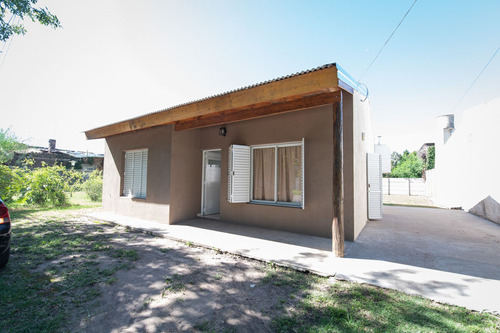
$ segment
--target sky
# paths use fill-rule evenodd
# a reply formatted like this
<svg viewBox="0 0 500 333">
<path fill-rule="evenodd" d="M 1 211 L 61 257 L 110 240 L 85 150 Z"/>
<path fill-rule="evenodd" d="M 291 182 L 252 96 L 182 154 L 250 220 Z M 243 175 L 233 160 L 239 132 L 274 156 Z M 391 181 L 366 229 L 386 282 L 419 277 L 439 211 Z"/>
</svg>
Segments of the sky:
<svg viewBox="0 0 500 333">
<path fill-rule="evenodd" d="M 56 30 L 25 20 L 26 36 L 16 36 L 5 45 L 0 42 L 0 94 L 0 128 L 9 128 L 32 145 L 47 146 L 49 139 L 57 139 L 57 148 L 104 153 L 104 140 L 86 140 L 84 131 L 216 94 L 334 62 L 358 80 L 415 0 L 348 1 L 180 0 L 161 1 L 103 0 L 39 0 L 38 5 L 46 7 L 61 20 L 62 28 Z M 457 103 L 500 45 L 500 1 L 419 0 L 361 81 L 368 87 L 374 133 L 394 151 L 417 150 L 423 143 L 434 142 L 435 117 L 454 112 L 458 127 L 464 110 L 500 96 L 500 55 L 494 58 L 469 92 L 455 109 Z"/>
</svg>

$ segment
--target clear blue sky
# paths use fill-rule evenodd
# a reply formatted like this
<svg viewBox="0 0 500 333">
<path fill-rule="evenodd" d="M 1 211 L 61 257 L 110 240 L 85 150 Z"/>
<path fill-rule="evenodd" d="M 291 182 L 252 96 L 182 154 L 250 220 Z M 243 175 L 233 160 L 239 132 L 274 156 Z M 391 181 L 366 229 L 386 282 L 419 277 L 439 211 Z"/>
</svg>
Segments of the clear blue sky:
<svg viewBox="0 0 500 333">
<path fill-rule="evenodd" d="M 14 38 L 0 70 L 0 128 L 11 127 L 22 138 L 30 138 L 32 144 L 47 145 L 48 138 L 55 138 L 59 148 L 74 149 L 103 152 L 104 141 L 86 141 L 83 131 L 200 98 L 333 62 L 337 63 L 356 79 L 362 74 L 414 0 L 380 1 L 208 1 L 202 0 L 154 1 L 40 0 L 39 5 L 46 6 L 59 17 L 64 28 L 55 30 L 26 22 L 28 34 Z M 500 44 L 500 1 L 439 1 L 419 0 L 362 81 L 369 88 L 374 130 L 395 151 L 418 149 L 425 142 L 433 142 L 434 117 L 449 113 Z M 458 117 L 463 110 L 494 98 L 500 94 L 500 55 L 498 55 L 455 111 Z"/>
</svg>

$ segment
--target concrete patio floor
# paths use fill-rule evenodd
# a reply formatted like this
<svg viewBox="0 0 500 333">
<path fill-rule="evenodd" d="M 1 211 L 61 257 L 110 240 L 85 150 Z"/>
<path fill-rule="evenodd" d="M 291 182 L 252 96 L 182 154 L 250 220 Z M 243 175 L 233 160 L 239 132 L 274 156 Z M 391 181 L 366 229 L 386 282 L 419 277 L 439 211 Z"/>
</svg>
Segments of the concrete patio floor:
<svg viewBox="0 0 500 333">
<path fill-rule="evenodd" d="M 322 275 L 399 290 L 409 294 L 415 294 L 441 302 L 462 306 L 473 310 L 500 313 L 500 226 L 465 212 L 439 209 L 384 206 L 384 218 L 380 221 L 370 221 L 355 242 L 346 242 L 346 258 L 335 258 L 331 252 L 331 239 L 236 225 L 200 218 L 189 220 L 181 224 L 169 225 L 102 212 L 90 213 L 91 217 L 150 232 L 166 237 L 244 256 Z"/>
</svg>

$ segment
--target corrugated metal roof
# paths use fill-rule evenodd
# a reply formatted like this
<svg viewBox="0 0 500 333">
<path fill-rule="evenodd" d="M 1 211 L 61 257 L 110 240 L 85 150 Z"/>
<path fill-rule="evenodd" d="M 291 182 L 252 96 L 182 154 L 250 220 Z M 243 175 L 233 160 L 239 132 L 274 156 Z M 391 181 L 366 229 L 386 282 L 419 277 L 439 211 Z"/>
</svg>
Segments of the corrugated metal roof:
<svg viewBox="0 0 500 333">
<path fill-rule="evenodd" d="M 337 66 L 336 63 L 330 63 L 314 68 L 295 73 L 265 81 L 251 85 L 246 86 L 219 94 L 213 95 L 203 98 L 188 102 L 179 104 L 160 110 L 148 113 L 135 117 L 113 123 L 105 126 L 109 126 L 120 123 L 124 121 L 129 121 L 137 119 L 154 114 L 163 112 L 191 104 L 194 104 L 199 102 L 226 95 L 236 92 L 245 90 L 268 84 L 279 81 L 302 75 L 321 70 Z"/>
</svg>

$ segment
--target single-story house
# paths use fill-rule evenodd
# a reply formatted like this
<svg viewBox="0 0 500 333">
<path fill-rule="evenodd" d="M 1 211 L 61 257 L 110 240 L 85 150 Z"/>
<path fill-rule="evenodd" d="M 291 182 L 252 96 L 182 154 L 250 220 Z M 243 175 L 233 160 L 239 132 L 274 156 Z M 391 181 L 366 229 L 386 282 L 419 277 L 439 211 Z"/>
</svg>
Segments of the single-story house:
<svg viewBox="0 0 500 333">
<path fill-rule="evenodd" d="M 344 239 L 354 241 L 368 220 L 369 213 L 376 217 L 381 217 L 380 170 L 374 172 L 375 182 L 369 186 L 368 159 L 374 148 L 370 108 L 366 89 L 361 86 L 335 63 L 264 82 L 90 130 L 85 132 L 88 139 L 105 138 L 105 155 L 103 197 L 103 210 L 119 214 L 171 224 L 177 223 L 200 216 L 216 217 L 224 222 L 326 237 L 332 237 L 333 218 L 342 247 Z M 368 188 L 376 204 L 368 205 Z M 372 163 L 379 169 L 379 158 Z"/>
<path fill-rule="evenodd" d="M 104 155 L 88 152 L 63 149 L 56 148 L 56 139 L 50 139 L 48 147 L 33 146 L 29 146 L 24 150 L 15 152 L 13 158 L 6 164 L 12 166 L 22 166 L 26 159 L 33 160 L 33 164 L 29 168 L 39 168 L 46 166 L 62 165 L 69 169 L 73 169 L 89 173 L 95 170 L 102 170 L 104 161 Z"/>
</svg>

